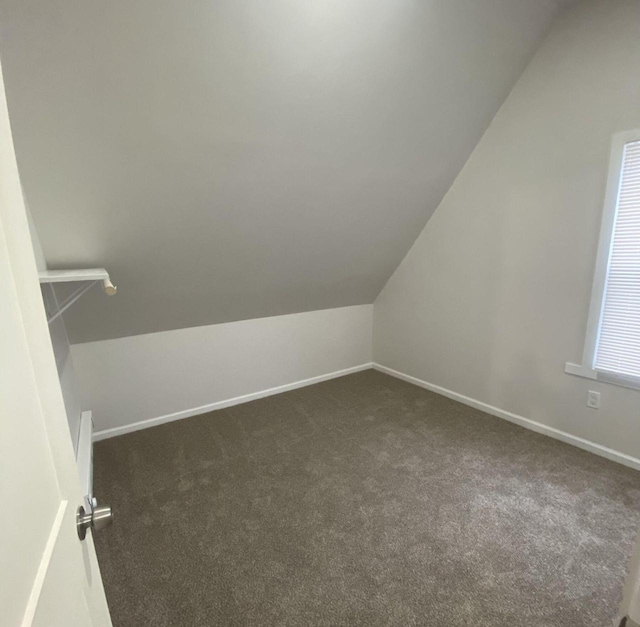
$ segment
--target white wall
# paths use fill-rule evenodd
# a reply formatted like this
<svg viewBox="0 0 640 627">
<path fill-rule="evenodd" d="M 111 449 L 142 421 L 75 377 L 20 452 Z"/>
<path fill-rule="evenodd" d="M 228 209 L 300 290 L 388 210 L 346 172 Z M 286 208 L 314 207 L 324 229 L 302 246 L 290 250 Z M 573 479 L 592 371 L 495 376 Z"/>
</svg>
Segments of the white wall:
<svg viewBox="0 0 640 627">
<path fill-rule="evenodd" d="M 95 427 L 99 437 L 113 435 L 159 422 L 204 412 L 246 395 L 260 395 L 263 391 L 369 364 L 371 360 L 372 332 L 372 305 L 357 306 L 183 329 L 73 345 L 72 354 L 78 375 L 84 408 L 93 410 Z M 135 424 L 153 419 L 160 420 L 142 425 Z"/>
<path fill-rule="evenodd" d="M 77 453 L 82 407 L 81 407 L 75 370 L 65 324 L 62 315 L 48 325 L 59 378 L 61 386 L 70 431 L 74 449 Z M 46 310 L 53 311 L 57 310 L 58 303 L 53 285 L 49 284 L 41 286 Z"/>
<path fill-rule="evenodd" d="M 27 215 L 32 246 L 33 248 L 36 265 L 38 272 L 45 271 L 47 267 L 41 243 L 32 215 L 25 198 L 25 207 Z"/>
<path fill-rule="evenodd" d="M 50 335 L 65 406 L 69 428 L 75 452 L 77 453 L 81 414 L 81 409 L 75 374 L 66 327 L 62 315 L 49 325 Z M 47 269 L 46 261 L 44 257 L 38 233 L 30 211 L 27 205 L 27 214 L 32 244 L 37 268 L 39 272 Z M 53 311 L 57 309 L 57 297 L 53 285 L 43 285 L 42 290 L 46 311 Z"/>
<path fill-rule="evenodd" d="M 611 135 L 619 131 L 640 127 L 640 3 L 636 0 L 603 0 L 578 3 L 559 19 L 421 235 L 374 304 L 374 360 L 386 366 L 494 406 L 636 457 L 640 457 L 640 392 L 578 378 L 562 372 L 566 361 L 581 362 L 607 171 Z M 602 408 L 598 411 L 585 408 L 587 389 L 602 391 Z"/>
</svg>

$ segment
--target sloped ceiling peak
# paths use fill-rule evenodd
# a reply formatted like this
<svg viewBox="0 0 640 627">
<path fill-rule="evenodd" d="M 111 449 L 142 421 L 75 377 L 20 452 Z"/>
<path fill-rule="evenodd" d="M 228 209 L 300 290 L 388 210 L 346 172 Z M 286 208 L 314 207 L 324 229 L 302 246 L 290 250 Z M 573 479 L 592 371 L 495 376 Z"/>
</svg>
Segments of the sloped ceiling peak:
<svg viewBox="0 0 640 627">
<path fill-rule="evenodd" d="M 228 321 L 372 302 L 440 201 L 530 57 L 553 17 L 556 4 L 529 0 L 294 0 L 206 1 L 150 0 L 94 2 L 75 0 L 1 0 L 0 46 L 18 159 L 25 190 L 50 268 L 106 266 L 120 289 L 117 298 L 107 299 L 96 290 L 75 305 L 66 317 L 72 343 Z"/>
</svg>

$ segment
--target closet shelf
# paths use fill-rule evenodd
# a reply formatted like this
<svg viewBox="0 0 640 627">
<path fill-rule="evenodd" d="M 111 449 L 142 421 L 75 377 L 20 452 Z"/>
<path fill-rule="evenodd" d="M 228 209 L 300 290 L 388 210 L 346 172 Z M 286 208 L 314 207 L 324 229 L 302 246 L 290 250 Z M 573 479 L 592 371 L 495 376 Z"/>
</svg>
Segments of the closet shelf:
<svg viewBox="0 0 640 627">
<path fill-rule="evenodd" d="M 53 270 L 43 271 L 39 273 L 39 277 L 40 283 L 80 282 L 85 281 L 109 280 L 109 275 L 105 268 L 94 268 L 92 269 Z"/>
<path fill-rule="evenodd" d="M 81 282 L 85 284 L 80 287 L 59 305 L 56 311 L 48 314 L 48 322 L 51 323 L 65 311 L 96 283 L 102 282 L 104 291 L 107 295 L 111 296 L 117 293 L 117 289 L 111 281 L 108 272 L 103 268 L 95 268 L 91 269 L 51 270 L 43 271 L 39 273 L 40 284 Z"/>
</svg>

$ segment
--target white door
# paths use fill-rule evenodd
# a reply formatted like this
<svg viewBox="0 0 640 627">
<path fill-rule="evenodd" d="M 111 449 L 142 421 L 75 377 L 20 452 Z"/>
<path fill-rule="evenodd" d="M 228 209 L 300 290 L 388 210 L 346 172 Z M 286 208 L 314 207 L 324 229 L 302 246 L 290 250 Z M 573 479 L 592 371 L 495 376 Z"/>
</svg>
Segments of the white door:
<svg viewBox="0 0 640 627">
<path fill-rule="evenodd" d="M 640 625 L 640 534 L 635 545 L 629 566 L 629 572 L 626 584 L 620 617 L 628 617 L 633 623 L 626 622 L 628 626 L 635 625 Z"/>
<path fill-rule="evenodd" d="M 0 67 L 0 626 L 5 627 L 107 627 L 111 624 L 91 534 L 81 543 L 76 532 L 76 510 L 83 500 L 43 305 L 12 141 L 2 76 Z"/>
</svg>

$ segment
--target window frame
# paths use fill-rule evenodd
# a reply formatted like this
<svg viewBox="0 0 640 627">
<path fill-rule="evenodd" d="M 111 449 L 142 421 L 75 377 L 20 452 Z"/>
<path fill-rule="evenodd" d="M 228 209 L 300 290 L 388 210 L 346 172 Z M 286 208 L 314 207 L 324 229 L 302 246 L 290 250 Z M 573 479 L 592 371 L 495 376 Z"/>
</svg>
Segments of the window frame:
<svg viewBox="0 0 640 627">
<path fill-rule="evenodd" d="M 615 134 L 612 139 L 607 182 L 598 246 L 584 346 L 581 364 L 568 362 L 565 366 L 565 373 L 636 389 L 640 389 L 640 378 L 626 376 L 596 371 L 593 367 L 604 301 L 617 207 L 621 181 L 624 150 L 625 145 L 631 142 L 640 141 L 640 128 Z"/>
</svg>

